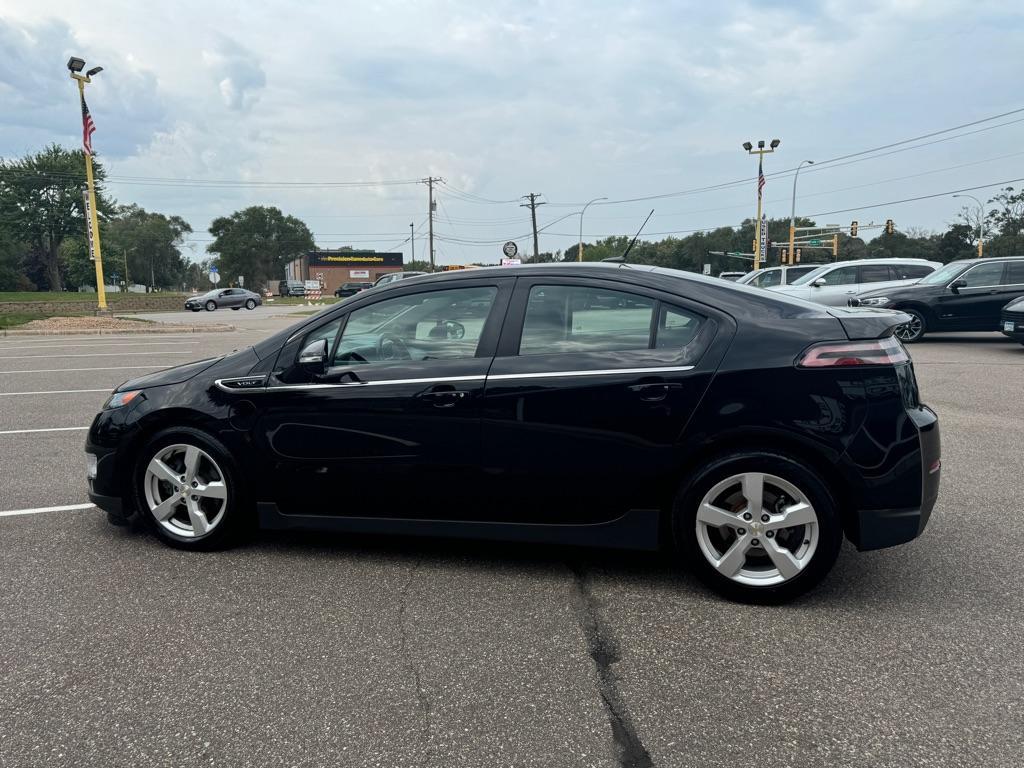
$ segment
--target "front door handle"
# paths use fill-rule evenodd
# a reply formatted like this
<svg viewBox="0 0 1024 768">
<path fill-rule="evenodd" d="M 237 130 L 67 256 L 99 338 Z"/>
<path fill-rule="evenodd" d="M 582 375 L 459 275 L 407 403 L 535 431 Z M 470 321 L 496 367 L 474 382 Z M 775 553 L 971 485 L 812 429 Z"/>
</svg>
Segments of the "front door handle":
<svg viewBox="0 0 1024 768">
<path fill-rule="evenodd" d="M 677 382 L 654 382 L 632 385 L 629 386 L 629 390 L 639 396 L 641 400 L 648 402 L 655 402 L 663 400 L 667 397 L 669 391 L 682 389 L 683 385 Z"/>
<path fill-rule="evenodd" d="M 460 390 L 435 390 L 422 393 L 416 397 L 431 403 L 434 407 L 441 408 L 450 408 L 454 406 L 459 402 L 465 399 L 468 393 Z"/>
</svg>

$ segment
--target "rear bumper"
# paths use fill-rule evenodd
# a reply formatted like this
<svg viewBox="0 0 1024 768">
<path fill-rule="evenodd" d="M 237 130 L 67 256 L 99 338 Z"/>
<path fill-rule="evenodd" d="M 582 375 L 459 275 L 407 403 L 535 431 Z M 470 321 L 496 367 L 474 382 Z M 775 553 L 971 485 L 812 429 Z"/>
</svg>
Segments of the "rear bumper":
<svg viewBox="0 0 1024 768">
<path fill-rule="evenodd" d="M 880 549 L 909 542 L 922 534 L 929 520 L 938 496 L 941 471 L 941 444 L 937 415 L 930 409 L 923 406 L 908 412 L 918 428 L 919 434 L 921 466 L 921 503 L 919 507 L 895 509 L 875 509 L 859 510 L 854 513 L 848 536 L 860 551 Z"/>
</svg>

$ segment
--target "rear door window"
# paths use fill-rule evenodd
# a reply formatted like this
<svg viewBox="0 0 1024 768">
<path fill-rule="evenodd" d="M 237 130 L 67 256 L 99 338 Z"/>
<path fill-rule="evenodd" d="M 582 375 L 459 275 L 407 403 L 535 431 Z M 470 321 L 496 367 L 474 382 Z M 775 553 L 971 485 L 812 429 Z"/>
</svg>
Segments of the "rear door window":
<svg viewBox="0 0 1024 768">
<path fill-rule="evenodd" d="M 825 281 L 824 285 L 845 285 L 857 283 L 857 267 L 853 266 L 848 266 L 835 269 L 820 277 Z"/>
<path fill-rule="evenodd" d="M 1024 261 L 1013 261 L 1006 263 L 1006 270 L 1005 283 L 1008 285 L 1020 285 L 1024 284 Z"/>
<path fill-rule="evenodd" d="M 624 292 L 586 286 L 543 285 L 531 287 L 519 349 L 521 355 L 649 349 L 655 301 L 649 298 Z"/>
<path fill-rule="evenodd" d="M 980 264 L 970 269 L 962 275 L 960 279 L 966 282 L 967 288 L 998 286 L 1002 283 L 1003 266 L 1003 262 L 993 262 Z"/>
<path fill-rule="evenodd" d="M 905 265 L 900 264 L 891 266 L 896 275 L 896 279 L 920 279 L 930 274 L 934 271 L 932 267 L 925 265 Z"/>
<path fill-rule="evenodd" d="M 759 287 L 767 287 L 779 285 L 781 284 L 782 275 L 781 270 L 768 270 L 756 276 L 751 283 Z"/>
<path fill-rule="evenodd" d="M 863 265 L 859 267 L 859 283 L 868 283 L 885 282 L 894 279 L 890 272 L 889 266 L 884 264 L 876 264 L 872 265 Z"/>
</svg>

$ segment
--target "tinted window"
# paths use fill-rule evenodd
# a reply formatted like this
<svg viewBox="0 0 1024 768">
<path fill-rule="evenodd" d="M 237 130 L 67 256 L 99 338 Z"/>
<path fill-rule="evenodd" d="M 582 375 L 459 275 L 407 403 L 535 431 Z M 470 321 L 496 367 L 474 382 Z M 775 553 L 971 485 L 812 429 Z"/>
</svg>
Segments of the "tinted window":
<svg viewBox="0 0 1024 768">
<path fill-rule="evenodd" d="M 899 264 L 891 266 L 897 277 L 896 279 L 918 279 L 923 278 L 930 274 L 934 271 L 932 267 L 925 265 L 908 265 Z"/>
<path fill-rule="evenodd" d="M 680 308 L 663 305 L 660 312 L 659 321 L 656 333 L 655 347 L 660 349 L 667 348 L 681 348 L 687 346 L 695 337 L 703 318 Z"/>
<path fill-rule="evenodd" d="M 804 276 L 818 268 L 815 266 L 807 266 L 803 267 L 791 267 L 786 270 L 786 279 L 788 283 L 792 283 L 796 280 Z"/>
<path fill-rule="evenodd" d="M 1024 284 L 1024 261 L 1006 262 L 1006 269 L 1005 284 L 1017 285 Z"/>
<path fill-rule="evenodd" d="M 534 286 L 530 292 L 519 350 L 520 355 L 624 350 L 649 348 L 651 323 L 654 306 L 654 300 L 624 292 L 581 286 Z"/>
<path fill-rule="evenodd" d="M 882 265 L 864 265 L 859 267 L 859 283 L 865 283 L 884 282 L 894 279 L 891 275 L 890 270 L 888 265 L 880 264 Z"/>
<path fill-rule="evenodd" d="M 857 281 L 857 267 L 851 266 L 834 269 L 820 276 L 820 279 L 824 279 L 826 285 L 840 285 L 855 284 Z"/>
<path fill-rule="evenodd" d="M 469 358 L 475 356 L 480 337 L 497 293 L 497 288 L 488 286 L 416 293 L 380 301 L 352 312 L 345 327 L 334 357 L 334 365 Z"/>
<path fill-rule="evenodd" d="M 1002 279 L 1003 266 L 1003 262 L 993 262 L 980 264 L 970 269 L 959 278 L 966 282 L 966 287 L 974 287 L 995 286 L 1000 284 Z"/>
<path fill-rule="evenodd" d="M 756 276 L 750 283 L 760 287 L 766 287 L 780 285 L 782 278 L 781 270 L 768 270 Z"/>
</svg>

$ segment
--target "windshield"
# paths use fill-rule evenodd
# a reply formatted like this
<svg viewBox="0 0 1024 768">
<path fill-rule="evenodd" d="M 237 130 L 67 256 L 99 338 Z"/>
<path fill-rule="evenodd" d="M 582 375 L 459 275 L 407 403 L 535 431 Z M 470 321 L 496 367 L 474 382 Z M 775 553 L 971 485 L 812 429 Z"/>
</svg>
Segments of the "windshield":
<svg viewBox="0 0 1024 768">
<path fill-rule="evenodd" d="M 920 280 L 918 284 L 943 284 L 953 279 L 965 266 L 963 262 L 952 262 L 931 273 Z"/>
<path fill-rule="evenodd" d="M 806 274 L 791 282 L 790 285 L 796 286 L 809 284 L 809 283 L 826 273 L 834 265 L 824 265 Z"/>
</svg>

